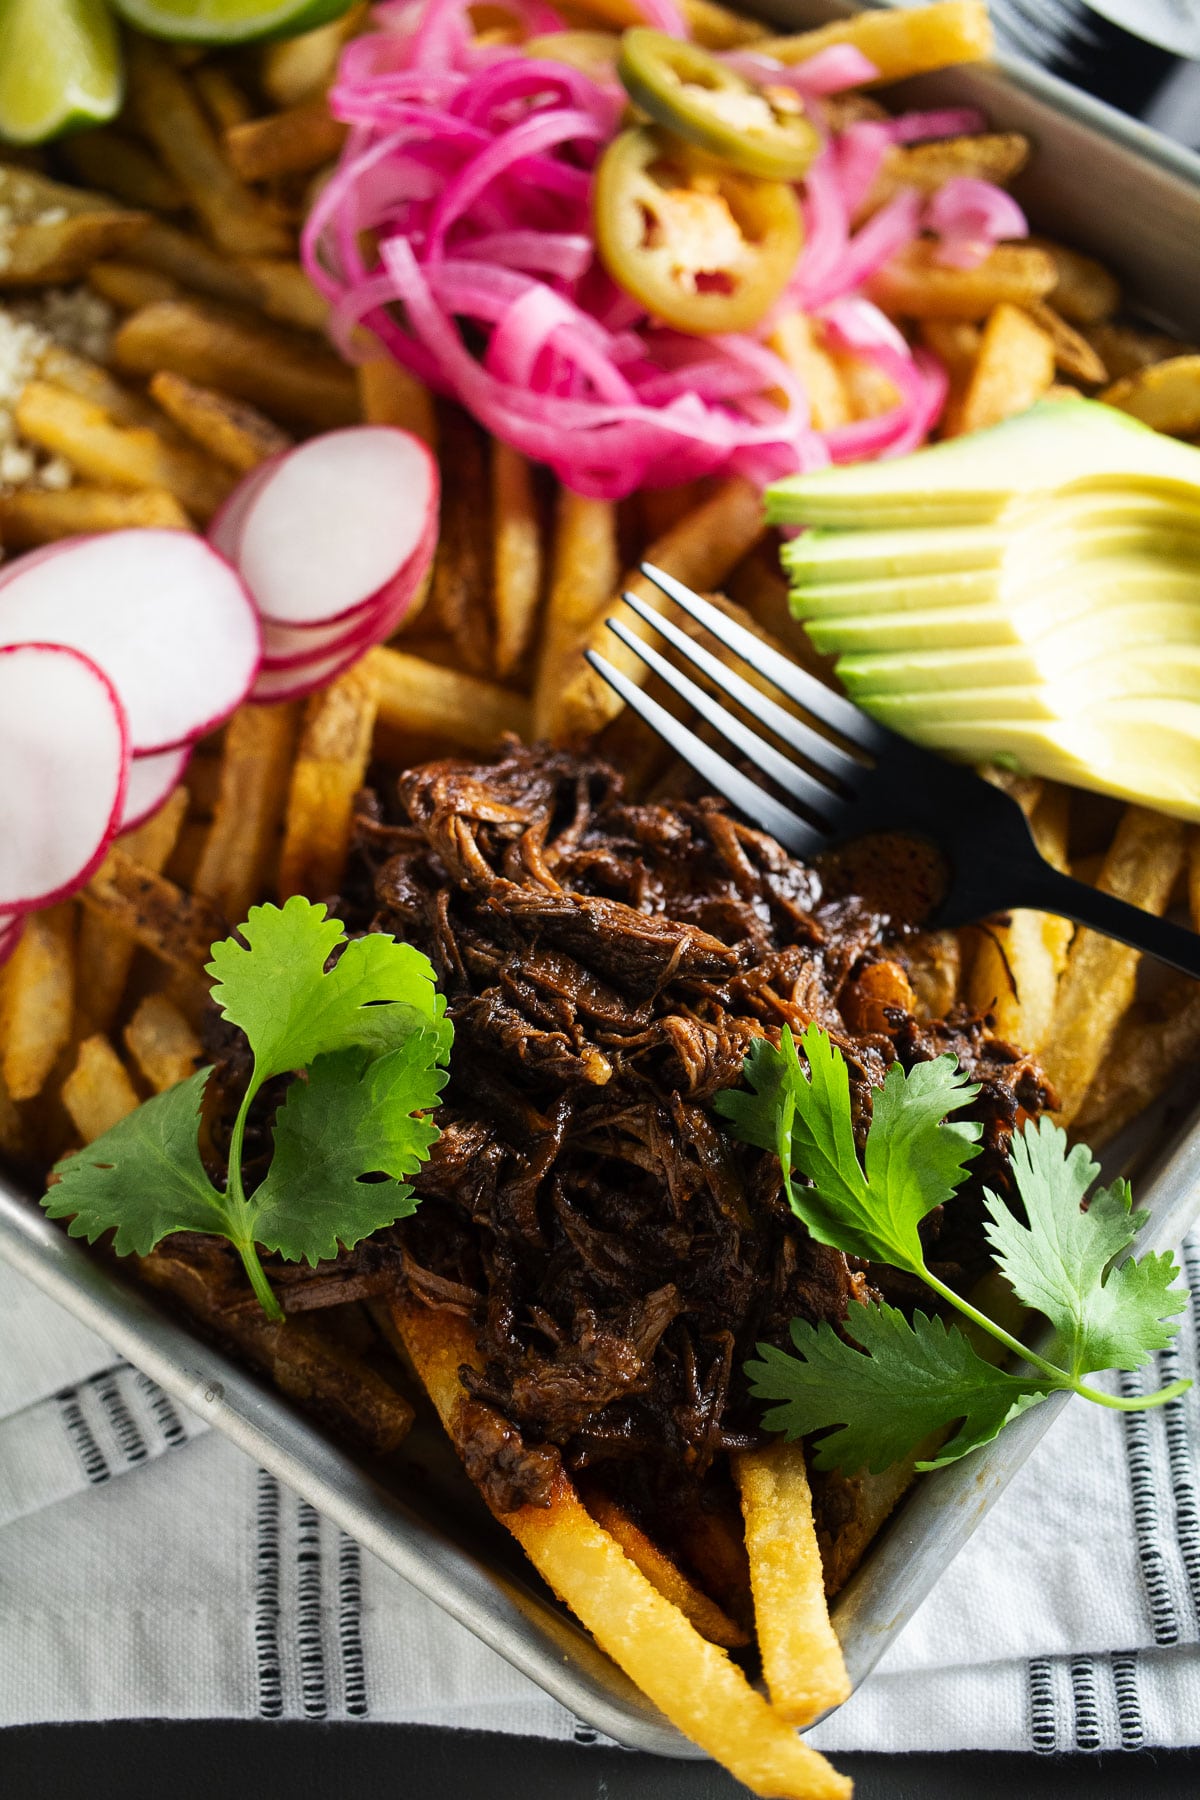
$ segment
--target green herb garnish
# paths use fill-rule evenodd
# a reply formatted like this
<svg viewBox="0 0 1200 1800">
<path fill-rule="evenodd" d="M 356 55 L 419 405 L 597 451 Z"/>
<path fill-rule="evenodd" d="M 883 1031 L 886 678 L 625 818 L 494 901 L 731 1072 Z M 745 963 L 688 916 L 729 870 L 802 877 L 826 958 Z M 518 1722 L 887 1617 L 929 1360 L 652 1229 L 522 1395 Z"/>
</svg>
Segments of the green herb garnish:
<svg viewBox="0 0 1200 1800">
<path fill-rule="evenodd" d="M 262 1307 L 273 1320 L 284 1317 L 259 1261 L 259 1247 L 311 1265 L 414 1212 L 416 1200 L 405 1178 L 418 1170 L 440 1133 L 425 1115 L 438 1103 L 454 1034 L 427 958 L 411 947 L 378 933 L 347 943 L 344 928 L 320 906 L 295 896 L 282 907 L 253 907 L 239 935 L 214 945 L 208 971 L 217 980 L 212 997 L 226 1018 L 244 1030 L 254 1057 L 252 1076 L 232 1129 L 226 1189 L 215 1188 L 204 1169 L 197 1139 L 209 1068 L 147 1102 L 84 1150 L 61 1161 L 44 1203 L 50 1218 L 70 1217 L 69 1233 L 92 1241 L 112 1229 L 116 1254 L 146 1254 L 171 1232 L 185 1230 L 223 1236 L 238 1250 Z M 296 1073 L 274 1122 L 274 1155 L 265 1178 L 249 1196 L 243 1186 L 243 1142 L 250 1107 L 268 1079 Z"/>
<path fill-rule="evenodd" d="M 979 1092 L 949 1054 L 906 1071 L 894 1064 L 876 1095 L 861 1163 L 855 1146 L 847 1066 L 825 1032 L 810 1024 L 797 1044 L 785 1027 L 779 1049 L 760 1039 L 747 1055 L 744 1072 L 750 1089 L 722 1092 L 714 1103 L 742 1140 L 779 1155 L 789 1204 L 817 1241 L 919 1277 L 945 1302 L 1022 1361 L 1014 1372 L 994 1367 L 956 1324 L 917 1312 L 910 1318 L 888 1305 L 865 1305 L 845 1322 L 851 1344 L 829 1325 L 793 1320 L 790 1331 L 799 1357 L 765 1344 L 748 1368 L 755 1396 L 775 1403 L 763 1422 L 793 1439 L 827 1430 L 812 1449 L 817 1467 L 882 1470 L 934 1431 L 961 1421 L 953 1438 L 918 1468 L 938 1468 L 991 1440 L 1008 1421 L 1056 1390 L 1071 1390 L 1103 1406 L 1133 1411 L 1170 1401 L 1192 1384 L 1182 1379 L 1150 1395 L 1125 1400 L 1087 1386 L 1085 1376 L 1106 1369 L 1136 1370 L 1173 1339 L 1187 1298 L 1170 1252 L 1119 1262 L 1149 1215 L 1134 1212 L 1127 1181 L 1090 1191 L 1100 1171 L 1084 1145 L 1068 1149 L 1066 1134 L 1046 1118 L 1013 1138 L 1011 1166 L 1028 1222 L 1022 1223 L 999 1196 L 986 1191 L 987 1234 L 998 1267 L 1022 1303 L 1046 1316 L 1056 1333 L 1047 1357 L 1036 1354 L 934 1275 L 926 1265 L 917 1227 L 928 1213 L 953 1197 L 978 1149 L 979 1125 L 949 1119 Z"/>
</svg>

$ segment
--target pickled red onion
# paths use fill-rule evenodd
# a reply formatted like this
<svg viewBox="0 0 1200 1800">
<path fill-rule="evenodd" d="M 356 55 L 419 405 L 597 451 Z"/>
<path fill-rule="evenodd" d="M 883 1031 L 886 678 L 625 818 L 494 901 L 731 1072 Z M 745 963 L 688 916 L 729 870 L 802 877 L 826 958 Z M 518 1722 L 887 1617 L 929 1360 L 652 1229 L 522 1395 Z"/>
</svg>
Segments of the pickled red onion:
<svg viewBox="0 0 1200 1800">
<path fill-rule="evenodd" d="M 942 239 L 936 259 L 947 266 L 964 269 L 977 266 L 999 240 L 1023 237 L 1028 234 L 1028 223 L 1019 205 L 1006 191 L 987 181 L 970 177 L 951 177 L 930 199 L 924 213 L 924 226 Z"/>
</svg>

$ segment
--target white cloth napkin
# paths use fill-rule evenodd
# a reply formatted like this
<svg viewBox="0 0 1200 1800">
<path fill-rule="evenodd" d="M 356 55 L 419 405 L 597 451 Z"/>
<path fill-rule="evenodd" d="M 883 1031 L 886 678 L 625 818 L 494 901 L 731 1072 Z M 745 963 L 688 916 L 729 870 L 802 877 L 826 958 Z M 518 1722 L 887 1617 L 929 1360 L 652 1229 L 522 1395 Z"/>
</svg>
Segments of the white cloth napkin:
<svg viewBox="0 0 1200 1800">
<path fill-rule="evenodd" d="M 594 1742 L 597 1736 L 335 1528 L 0 1263 L 0 1724 L 128 1718 L 357 1718 L 494 1730 Z M 1200 1390 L 1181 1400 L 1150 1414 L 1121 1414 L 1076 1402 L 1067 1408 L 874 1674 L 847 1704 L 809 1736 L 825 1750 L 1092 1750 L 1200 1744 Z M 1144 1376 L 1156 1384 L 1196 1371 L 1200 1316 L 1200 1235 L 1184 1247 L 1192 1301 L 1177 1343 Z"/>
</svg>

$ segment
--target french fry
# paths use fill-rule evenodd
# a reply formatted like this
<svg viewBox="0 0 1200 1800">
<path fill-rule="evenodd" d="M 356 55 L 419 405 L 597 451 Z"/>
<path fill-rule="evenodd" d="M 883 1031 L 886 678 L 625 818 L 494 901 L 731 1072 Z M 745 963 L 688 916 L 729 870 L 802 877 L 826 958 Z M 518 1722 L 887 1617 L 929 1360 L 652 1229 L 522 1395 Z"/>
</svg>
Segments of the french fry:
<svg viewBox="0 0 1200 1800">
<path fill-rule="evenodd" d="M 939 439 L 948 439 L 961 435 L 963 399 L 974 375 L 982 337 L 981 328 L 975 323 L 958 320 L 932 318 L 919 321 L 919 335 L 923 344 L 936 355 L 946 371 L 948 379 L 947 397 L 937 431 Z"/>
<path fill-rule="evenodd" d="M 759 495 L 751 485 L 735 478 L 722 485 L 705 503 L 647 551 L 646 559 L 700 593 L 711 592 L 764 535 Z M 568 664 L 567 679 L 556 719 L 556 738 L 567 743 L 590 737 L 620 711 L 623 703 L 594 670 L 580 659 L 572 675 Z M 591 640 L 631 681 L 645 680 L 645 668 L 633 652 L 616 642 L 601 622 L 592 629 Z M 627 584 L 657 610 L 666 604 L 659 590 L 638 573 Z M 645 636 L 649 630 L 634 619 L 632 629 Z"/>
<path fill-rule="evenodd" d="M 173 278 L 143 265 L 115 260 L 103 260 L 93 263 L 87 272 L 88 286 L 120 312 L 133 311 L 157 301 L 179 298 L 181 290 Z"/>
<path fill-rule="evenodd" d="M 945 0 L 909 11 L 867 11 L 793 36 L 770 38 L 757 47 L 764 53 L 790 66 L 804 62 L 832 45 L 848 44 L 859 50 L 877 69 L 877 82 L 889 83 L 945 67 L 988 58 L 994 45 L 986 5 L 980 0 Z"/>
<path fill-rule="evenodd" d="M 1020 132 L 972 134 L 913 145 L 889 145 L 869 192 L 855 216 L 859 220 L 878 210 L 904 188 L 913 188 L 930 195 L 950 179 L 966 177 L 1004 186 L 1024 168 L 1030 152 L 1029 140 Z"/>
<path fill-rule="evenodd" d="M 812 1485 L 815 1493 L 824 1495 L 824 1516 L 838 1519 L 837 1531 L 818 1530 L 827 1598 L 831 1599 L 841 1591 L 861 1561 L 869 1546 L 916 1478 L 915 1464 L 920 1450 L 873 1476 L 865 1470 L 847 1478 L 841 1471 L 813 1472 Z"/>
<path fill-rule="evenodd" d="M 1084 384 L 1094 386 L 1106 382 L 1108 375 L 1104 362 L 1092 344 L 1051 306 L 1040 301 L 1028 309 L 1033 320 L 1050 338 L 1053 343 L 1056 367 L 1063 373 Z"/>
<path fill-rule="evenodd" d="M 9 1092 L 0 1067 L 0 1153 L 10 1165 L 22 1162 L 28 1154 L 27 1132 L 19 1110 Z M 2 1000 L 3 985 L 0 981 L 0 1005 Z"/>
<path fill-rule="evenodd" d="M 310 172 L 338 156 L 349 127 L 332 116 L 326 97 L 322 92 L 268 117 L 235 124 L 225 132 L 225 150 L 236 174 L 246 183 L 258 183 L 283 175 Z"/>
<path fill-rule="evenodd" d="M 0 1013 L 0 1070 L 10 1098 L 17 1102 L 30 1100 L 41 1093 L 59 1056 L 70 1040 L 75 988 L 76 928 L 74 907 L 68 902 L 27 915 L 20 939 L 5 968 Z"/>
<path fill-rule="evenodd" d="M 358 412 L 354 375 L 336 357 L 300 335 L 220 310 L 207 302 L 160 302 L 129 316 L 114 337 L 113 356 L 118 369 L 149 378 L 163 368 L 251 403 L 286 423 L 326 430 L 355 422 Z"/>
<path fill-rule="evenodd" d="M 81 912 L 78 942 L 75 1035 L 80 1038 L 111 1030 L 118 1013 L 136 953 L 136 940 L 101 914 L 84 907 Z M 180 787 L 156 814 L 120 841 L 125 854 L 153 874 L 159 874 L 172 854 L 188 808 L 188 791 Z"/>
<path fill-rule="evenodd" d="M 890 314 L 917 319 L 938 318 L 974 321 L 984 320 L 1002 303 L 1026 307 L 1046 297 L 1056 284 L 1055 265 L 1045 250 L 1025 244 L 997 244 L 983 261 L 972 269 L 954 269 L 936 261 L 937 246 L 929 239 L 919 239 L 890 259 L 865 285 L 869 297 Z M 877 15 L 900 18 L 914 15 Z"/>
<path fill-rule="evenodd" d="M 201 102 L 213 126 L 218 133 L 227 134 L 252 120 L 254 109 L 248 96 L 233 78 L 228 69 L 215 62 L 205 62 L 196 67 L 192 76 L 192 81 Z"/>
<path fill-rule="evenodd" d="M 192 1076 L 202 1057 L 203 1049 L 201 1041 L 182 1012 L 162 993 L 152 993 L 141 1000 L 123 1032 L 125 1045 L 140 1074 L 155 1093 L 163 1092 Z"/>
<path fill-rule="evenodd" d="M 77 535 L 131 528 L 167 528 L 190 529 L 190 520 L 173 495 L 165 490 L 151 488 L 130 492 L 77 484 L 59 492 L 24 487 L 0 496 L 0 539 L 10 551 L 28 549 Z"/>
<path fill-rule="evenodd" d="M 437 418 L 432 396 L 423 383 L 390 358 L 376 358 L 358 365 L 358 380 L 363 418 L 370 423 L 394 425 L 419 437 L 437 453 Z"/>
<path fill-rule="evenodd" d="M 140 1105 L 140 1097 L 119 1057 L 106 1037 L 97 1033 L 80 1044 L 74 1067 L 61 1086 L 62 1101 L 85 1145 L 93 1142 Z"/>
<path fill-rule="evenodd" d="M 291 246 L 289 232 L 240 181 L 226 159 L 185 75 L 172 61 L 165 49 L 140 35 L 128 38 L 126 55 L 130 110 L 140 129 L 184 191 L 214 243 L 231 255 L 285 255 Z"/>
<path fill-rule="evenodd" d="M 139 142 L 117 130 L 104 127 L 66 137 L 62 142 L 61 152 L 68 166 L 90 189 L 110 194 L 132 209 L 168 213 L 180 210 L 187 204 L 185 192 L 165 168 Z"/>
<path fill-rule="evenodd" d="M 1119 285 L 1114 277 L 1101 263 L 1053 240 L 1031 235 L 1029 243 L 1051 258 L 1055 271 L 1055 284 L 1048 297 L 1056 310 L 1074 325 L 1090 326 L 1107 319 L 1119 308 L 1121 297 Z"/>
<path fill-rule="evenodd" d="M 768 342 L 785 363 L 799 376 L 808 394 L 812 424 L 819 431 L 831 430 L 850 421 L 851 410 L 838 362 L 824 345 L 818 323 L 799 310 L 785 314 L 778 322 Z"/>
<path fill-rule="evenodd" d="M 63 346 L 51 342 L 39 358 L 37 374 L 40 379 L 99 408 L 116 424 L 135 426 L 154 426 L 162 422 L 156 411 L 142 396 L 116 380 L 106 368 Z"/>
<path fill-rule="evenodd" d="M 563 487 L 558 494 L 554 532 L 550 585 L 541 635 L 541 648 L 533 699 L 533 733 L 536 738 L 552 738 L 557 734 L 560 704 L 576 655 L 615 592 L 620 573 L 615 507 L 609 501 L 581 496 Z"/>
<path fill-rule="evenodd" d="M 1167 335 L 1130 322 L 1108 319 L 1085 327 L 1084 335 L 1104 364 L 1109 378 L 1115 380 L 1155 363 L 1175 357 L 1185 351 L 1192 353 L 1195 347 L 1181 344 Z"/>
<path fill-rule="evenodd" d="M 341 18 L 296 37 L 266 44 L 259 76 L 264 90 L 277 107 L 285 107 L 296 104 L 327 88 L 335 74 L 342 44 L 363 27 L 369 12 L 364 1 L 349 8 Z"/>
<path fill-rule="evenodd" d="M 950 931 L 929 931 L 922 933 L 907 945 L 907 969 L 917 1015 L 929 1019 L 945 1019 L 959 995 L 962 972 L 962 946 L 958 934 Z"/>
<path fill-rule="evenodd" d="M 329 318 L 329 304 L 313 285 L 304 269 L 295 261 L 267 258 L 244 258 L 241 266 L 256 284 L 259 306 L 268 318 L 303 331 L 324 334 Z"/>
<path fill-rule="evenodd" d="M 455 405 L 438 408 L 440 459 L 446 474 L 441 491 L 440 529 L 429 594 L 429 611 L 435 626 L 449 636 L 464 667 L 474 674 L 486 674 L 492 666 L 492 625 L 485 599 L 490 584 L 493 528 L 485 435 L 472 419 Z"/>
<path fill-rule="evenodd" d="M 155 220 L 140 234 L 127 259 L 145 265 L 167 277 L 189 292 L 229 304 L 254 308 L 258 305 L 260 289 L 256 280 L 248 270 L 224 258 L 197 237 L 162 220 Z"/>
<path fill-rule="evenodd" d="M 538 501 L 532 468 L 520 453 L 497 439 L 492 442 L 490 461 L 493 529 L 494 671 L 502 680 L 510 677 L 522 661 L 532 641 L 542 584 L 542 543 Z"/>
<path fill-rule="evenodd" d="M 192 440 L 221 463 L 243 474 L 291 445 L 292 439 L 262 413 L 244 401 L 234 400 L 216 390 L 199 385 L 164 369 L 151 378 L 149 392 L 162 411 Z"/>
<path fill-rule="evenodd" d="M 742 1647 L 749 1642 L 749 1633 L 737 1624 L 662 1551 L 614 1500 L 598 1491 L 588 1490 L 583 1499 L 590 1515 L 617 1543 L 629 1559 L 664 1597 L 680 1610 L 700 1635 L 712 1643 L 728 1648 Z"/>
<path fill-rule="evenodd" d="M 803 1445 L 777 1442 L 763 1450 L 738 1453 L 733 1459 L 734 1476 L 740 1492 L 754 1601 L 755 1627 L 772 1708 L 793 1725 L 804 1726 L 847 1698 L 851 1690 L 841 1649 L 829 1618 Z"/>
<path fill-rule="evenodd" d="M 1003 303 L 992 312 L 983 331 L 976 364 L 962 396 L 958 426 L 963 433 L 984 429 L 1027 409 L 1046 393 L 1054 381 L 1055 347 L 1049 335 L 1037 325 L 1026 311 Z"/>
<path fill-rule="evenodd" d="M 113 846 L 100 869 L 82 893 L 84 905 L 121 933 L 163 961 L 194 977 L 208 960 L 212 943 L 225 935 L 225 921 L 202 896 L 185 894 L 178 886 L 134 859 L 120 846 Z"/>
<path fill-rule="evenodd" d="M 474 750 L 493 750 L 504 733 L 511 731 L 527 739 L 533 734 L 529 702 L 515 691 L 390 647 L 371 651 L 371 662 L 379 684 L 379 725 L 382 731 L 409 744 L 414 739 L 450 744 Z"/>
<path fill-rule="evenodd" d="M 1065 968 L 1074 926 L 1059 916 L 1016 909 L 1005 922 L 982 928 L 966 987 L 966 999 L 974 1012 L 992 1017 L 997 1036 L 1035 1055 L 1040 1052 L 1052 1029 L 1059 982 Z M 1069 790 L 1049 783 L 1038 793 L 1030 793 L 1028 810 L 1037 850 L 1056 868 L 1066 871 L 1069 818 Z"/>
<path fill-rule="evenodd" d="M 1104 390 L 1100 397 L 1105 403 L 1124 411 L 1161 432 L 1189 438 L 1200 432 L 1200 357 L 1199 353 L 1175 357 L 1149 366 L 1123 377 Z"/>
<path fill-rule="evenodd" d="M 49 383 L 34 380 L 25 386 L 14 412 L 19 431 L 29 440 L 66 459 L 88 479 L 124 487 L 166 489 L 201 522 L 209 519 L 234 485 L 232 476 L 200 451 L 168 443 L 147 426 L 125 427 L 111 424 L 102 409 Z"/>
<path fill-rule="evenodd" d="M 280 859 L 279 888 L 281 901 L 300 893 L 317 900 L 336 892 L 342 879 L 352 826 L 354 797 L 362 786 L 371 752 L 380 688 L 374 661 L 367 656 L 311 698 L 307 705 L 290 781 Z"/>
<path fill-rule="evenodd" d="M 143 214 L 115 210 L 56 216 L 62 209 L 49 209 L 41 220 L 13 225 L 7 237 L 4 256 L 0 261 L 0 289 L 68 283 L 80 278 L 99 259 L 116 255 L 132 247 L 147 223 Z"/>
<path fill-rule="evenodd" d="M 196 892 L 208 898 L 232 925 L 244 920 L 249 906 L 264 895 L 271 878 L 298 726 L 297 708 L 293 705 L 244 706 L 235 714 L 227 727 L 212 821 L 206 830 L 191 884 Z"/>
<path fill-rule="evenodd" d="M 526 1506 L 500 1517 L 542 1576 L 612 1658 L 675 1725 L 755 1793 L 783 1800 L 849 1800 L 852 1785 L 806 1745 L 749 1685 L 724 1650 L 702 1638 L 679 1610 L 663 1597 L 589 1514 L 565 1475 L 559 1476 L 547 1506 Z M 393 1304 L 394 1320 L 410 1358 L 452 1438 L 462 1393 L 459 1365 L 479 1360 L 468 1324 L 445 1313 L 432 1314 L 411 1301 Z"/>
<path fill-rule="evenodd" d="M 1116 1027 L 1133 999 L 1140 952 L 1084 928 L 1076 932 L 1058 991 L 1050 1034 L 1040 1059 L 1060 1102 L 1058 1118 L 1066 1125 L 1072 1122 L 1099 1068 Z M 1162 914 L 1182 871 L 1187 843 L 1186 828 L 1181 822 L 1133 805 L 1127 809 L 1102 866 L 1099 887 L 1152 913 Z"/>
<path fill-rule="evenodd" d="M 1187 979 L 1169 988 L 1166 994 L 1135 1008 L 1117 1025 L 1111 1054 L 1103 1060 L 1076 1114 L 1073 1130 L 1093 1148 L 1100 1148 L 1130 1124 L 1136 1116 L 1162 1096 L 1183 1071 L 1193 1068 L 1200 1053 L 1200 989 Z"/>
<path fill-rule="evenodd" d="M 733 49 L 760 42 L 768 36 L 765 27 L 730 10 L 712 0 L 682 0 L 681 10 L 688 26 L 688 35 L 704 47 L 711 49 Z M 574 23 L 576 14 L 580 21 L 598 21 L 619 31 L 643 23 L 645 16 L 635 0 L 571 0 L 567 8 L 570 23 Z"/>
</svg>

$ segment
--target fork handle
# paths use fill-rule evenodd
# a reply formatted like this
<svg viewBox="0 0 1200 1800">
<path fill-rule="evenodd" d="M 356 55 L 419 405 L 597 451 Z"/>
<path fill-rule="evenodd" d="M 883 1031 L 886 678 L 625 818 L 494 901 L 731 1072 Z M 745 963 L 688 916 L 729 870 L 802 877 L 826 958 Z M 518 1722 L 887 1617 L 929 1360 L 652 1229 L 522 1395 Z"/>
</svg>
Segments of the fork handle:
<svg viewBox="0 0 1200 1800">
<path fill-rule="evenodd" d="M 1200 979 L 1200 933 L 1169 921 L 1040 863 L 1023 884 L 1019 905 L 1061 915 L 1144 952 L 1194 978 Z"/>
</svg>

